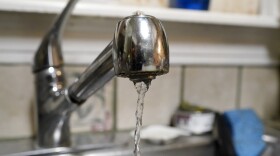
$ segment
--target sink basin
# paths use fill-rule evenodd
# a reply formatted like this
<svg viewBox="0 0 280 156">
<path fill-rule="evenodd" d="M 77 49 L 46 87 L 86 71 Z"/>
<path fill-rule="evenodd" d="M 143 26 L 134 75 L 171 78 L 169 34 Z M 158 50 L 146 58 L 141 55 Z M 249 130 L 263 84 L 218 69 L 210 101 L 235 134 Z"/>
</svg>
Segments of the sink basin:
<svg viewBox="0 0 280 156">
<path fill-rule="evenodd" d="M 50 155 L 71 156 L 132 156 L 133 146 L 133 140 L 130 135 L 128 131 L 124 131 L 124 132 L 92 134 L 93 133 L 75 134 L 72 139 L 73 147 L 71 148 L 60 148 L 40 149 L 36 149 L 34 141 L 31 139 L 23 139 L 4 141 L 0 141 L 0 155 L 11 156 L 27 156 L 25 155 L 34 156 Z M 210 135 L 205 135 L 203 136 L 195 136 L 183 137 L 179 138 L 168 144 L 164 145 L 159 145 L 151 144 L 142 140 L 141 144 L 141 155 L 144 156 L 204 156 L 215 156 L 216 154 L 214 141 L 216 140 Z M 280 131 L 275 131 L 269 130 L 265 136 L 264 134 L 264 139 L 267 143 L 267 147 L 262 156 L 278 156 L 280 152 Z"/>
<path fill-rule="evenodd" d="M 6 141 L 0 141 L 0 155 L 15 156 L 27 156 L 25 155 L 33 156 L 50 155 L 73 156 L 132 156 L 133 146 L 133 140 L 130 136 L 128 132 L 120 132 L 113 134 L 112 133 L 94 134 L 89 133 L 73 135 L 73 148 L 61 148 L 39 149 L 34 149 L 34 142 L 30 139 L 25 139 Z M 151 144 L 142 140 L 141 144 L 141 150 L 142 156 L 184 156 L 215 156 L 214 138 L 208 134 L 204 136 L 197 136 L 181 137 L 166 145 L 159 145 Z"/>
<path fill-rule="evenodd" d="M 266 129 L 266 133 L 263 137 L 264 141 L 267 142 L 267 146 L 262 156 L 278 156 L 280 152 L 280 131 L 272 128 L 267 127 Z"/>
<path fill-rule="evenodd" d="M 210 136 L 194 136 L 190 137 L 183 137 L 174 141 L 175 142 L 165 145 L 156 145 L 152 144 L 142 141 L 141 146 L 141 155 L 144 156 L 198 156 L 214 156 L 215 154 L 214 139 Z M 91 154 L 95 156 L 132 156 L 133 144 L 132 142 L 125 146 L 124 146 L 120 148 L 114 148 L 96 151 L 94 152 L 83 152 L 85 153 L 81 154 L 86 156 Z"/>
<path fill-rule="evenodd" d="M 213 156 L 215 155 L 214 150 L 214 145 L 212 144 L 213 145 L 207 144 L 209 145 L 200 145 L 192 147 L 188 147 L 182 146 L 174 147 L 166 149 L 153 149 L 154 147 L 149 148 L 151 149 L 145 148 L 141 148 L 141 155 L 144 156 L 188 156 Z M 96 153 L 84 153 L 85 156 L 93 154 L 95 156 L 132 156 L 132 149 L 128 150 L 115 150 L 117 151 L 112 150 L 95 152 Z"/>
</svg>

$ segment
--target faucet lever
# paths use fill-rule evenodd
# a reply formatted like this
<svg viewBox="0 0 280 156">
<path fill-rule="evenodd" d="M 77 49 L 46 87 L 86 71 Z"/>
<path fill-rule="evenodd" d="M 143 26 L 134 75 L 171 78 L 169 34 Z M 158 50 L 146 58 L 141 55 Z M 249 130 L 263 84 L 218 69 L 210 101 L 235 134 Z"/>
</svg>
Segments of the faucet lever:
<svg viewBox="0 0 280 156">
<path fill-rule="evenodd" d="M 57 18 L 47 34 L 44 37 L 34 57 L 33 70 L 34 73 L 39 72 L 50 67 L 61 67 L 63 64 L 63 59 L 61 47 L 61 37 L 65 27 L 65 25 L 67 21 L 70 16 L 73 9 L 78 0 L 69 0 L 68 4 L 66 6 L 59 16 Z"/>
</svg>

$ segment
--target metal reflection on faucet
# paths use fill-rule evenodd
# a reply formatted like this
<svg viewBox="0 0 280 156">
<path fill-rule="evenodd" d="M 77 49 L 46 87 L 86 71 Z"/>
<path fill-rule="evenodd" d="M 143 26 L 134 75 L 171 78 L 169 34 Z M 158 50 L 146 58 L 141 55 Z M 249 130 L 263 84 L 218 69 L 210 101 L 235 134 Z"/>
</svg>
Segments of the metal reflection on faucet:
<svg viewBox="0 0 280 156">
<path fill-rule="evenodd" d="M 79 79 L 68 88 L 65 88 L 66 84 L 64 77 L 63 66 L 63 59 L 61 49 L 60 40 L 64 25 L 76 3 L 78 0 L 70 0 L 65 8 L 43 40 L 35 55 L 34 60 L 33 70 L 35 77 L 37 100 L 37 138 L 39 147 L 58 147 L 71 145 L 70 137 L 69 120 L 71 113 L 89 97 L 115 76 L 126 77 L 135 82 L 154 79 L 156 76 L 168 73 L 169 69 L 169 51 L 167 39 L 164 29 L 160 21 L 154 17 L 139 12 L 118 22 L 113 39 L 108 45 L 92 63 L 82 74 Z"/>
</svg>

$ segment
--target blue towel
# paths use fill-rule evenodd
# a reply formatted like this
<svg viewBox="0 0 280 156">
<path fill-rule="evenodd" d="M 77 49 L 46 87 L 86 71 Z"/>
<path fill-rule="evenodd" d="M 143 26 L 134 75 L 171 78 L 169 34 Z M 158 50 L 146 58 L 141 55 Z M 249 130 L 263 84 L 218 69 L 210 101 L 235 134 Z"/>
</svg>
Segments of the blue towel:
<svg viewBox="0 0 280 156">
<path fill-rule="evenodd" d="M 226 120 L 229 125 L 231 132 L 232 141 L 235 152 L 237 156 L 260 156 L 265 147 L 265 143 L 262 139 L 262 137 L 264 133 L 264 129 L 263 125 L 261 121 L 253 110 L 249 109 L 244 109 L 246 110 L 238 110 L 228 111 L 223 114 Z"/>
</svg>

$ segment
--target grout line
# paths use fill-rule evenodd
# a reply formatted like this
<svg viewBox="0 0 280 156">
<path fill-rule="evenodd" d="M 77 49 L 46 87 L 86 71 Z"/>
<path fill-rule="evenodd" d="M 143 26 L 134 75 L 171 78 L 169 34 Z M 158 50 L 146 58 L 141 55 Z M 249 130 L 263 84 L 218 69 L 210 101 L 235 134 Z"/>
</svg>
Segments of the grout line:
<svg viewBox="0 0 280 156">
<path fill-rule="evenodd" d="M 237 82 L 236 97 L 236 109 L 240 109 L 241 108 L 241 104 L 242 88 L 242 83 L 243 71 L 244 67 L 243 66 L 239 66 L 238 69 L 237 78 Z"/>
<path fill-rule="evenodd" d="M 277 72 L 278 70 L 278 101 L 280 101 L 280 68 L 279 66 Z M 280 105 L 278 105 L 278 115 L 277 113 L 279 119 L 280 115 Z"/>
<path fill-rule="evenodd" d="M 181 82 L 180 87 L 181 85 L 180 90 L 180 105 L 183 101 L 184 103 L 184 99 L 185 87 L 185 71 L 186 67 L 185 66 L 181 66 L 181 80 L 180 84 Z"/>
<path fill-rule="evenodd" d="M 117 78 L 114 78 L 113 81 L 113 95 L 112 110 L 112 114 L 113 112 L 112 119 L 113 117 L 112 121 L 113 119 L 112 131 L 115 132 L 117 131 L 117 86 L 118 88 L 117 82 Z"/>
</svg>

